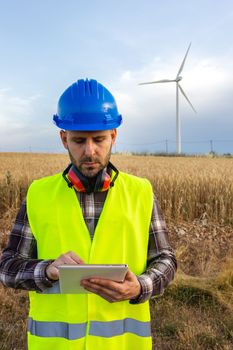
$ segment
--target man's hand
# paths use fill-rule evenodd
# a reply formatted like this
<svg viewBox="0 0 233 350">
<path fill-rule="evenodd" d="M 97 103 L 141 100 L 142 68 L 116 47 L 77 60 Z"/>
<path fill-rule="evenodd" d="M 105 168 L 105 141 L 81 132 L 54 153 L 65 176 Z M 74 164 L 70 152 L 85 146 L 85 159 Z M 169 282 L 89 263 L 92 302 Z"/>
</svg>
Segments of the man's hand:
<svg viewBox="0 0 233 350">
<path fill-rule="evenodd" d="M 81 281 L 81 284 L 85 289 L 98 295 L 110 302 L 114 302 L 132 299 L 136 298 L 140 295 L 141 289 L 140 283 L 135 275 L 129 270 L 126 275 L 125 279 L 123 283 L 105 279 L 91 277 L 90 279 L 85 279 Z"/>
<path fill-rule="evenodd" d="M 59 279 L 59 273 L 58 266 L 62 265 L 67 264 L 71 265 L 84 264 L 84 261 L 72 251 L 70 251 L 66 253 L 61 255 L 53 262 L 49 265 L 47 266 L 46 270 L 46 274 L 48 278 L 55 281 Z"/>
</svg>

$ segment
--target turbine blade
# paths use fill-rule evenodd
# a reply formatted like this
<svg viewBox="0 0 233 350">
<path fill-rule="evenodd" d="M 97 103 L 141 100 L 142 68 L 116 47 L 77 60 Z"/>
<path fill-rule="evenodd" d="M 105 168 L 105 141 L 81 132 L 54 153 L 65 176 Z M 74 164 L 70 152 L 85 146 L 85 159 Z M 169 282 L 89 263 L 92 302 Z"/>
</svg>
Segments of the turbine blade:
<svg viewBox="0 0 233 350">
<path fill-rule="evenodd" d="M 163 79 L 163 80 L 154 81 L 150 82 L 139 83 L 138 85 L 144 85 L 149 84 L 160 83 L 175 82 L 176 80 Z"/>
<path fill-rule="evenodd" d="M 180 85 L 179 83 L 178 86 L 181 92 L 186 99 L 189 104 L 195 113 L 197 113 L 191 102 L 188 98 L 184 91 Z"/>
<path fill-rule="evenodd" d="M 182 71 L 187 57 L 191 44 L 191 41 L 187 50 L 184 58 L 182 62 L 178 72 L 176 78 L 178 78 Z"/>
</svg>

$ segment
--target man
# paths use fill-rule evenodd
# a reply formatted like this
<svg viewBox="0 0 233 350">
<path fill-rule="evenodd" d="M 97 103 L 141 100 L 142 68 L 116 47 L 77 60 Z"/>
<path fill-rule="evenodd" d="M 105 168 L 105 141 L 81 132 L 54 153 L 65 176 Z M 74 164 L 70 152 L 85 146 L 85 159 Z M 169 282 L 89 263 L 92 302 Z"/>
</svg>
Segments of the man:
<svg viewBox="0 0 233 350">
<path fill-rule="evenodd" d="M 110 162 L 111 149 L 116 140 L 117 130 L 122 121 L 113 96 L 103 85 L 94 80 L 78 80 L 63 93 L 59 100 L 57 113 L 54 117 L 55 124 L 61 129 L 60 134 L 61 140 L 69 155 L 71 163 L 64 172 L 35 181 L 29 188 L 26 201 L 21 208 L 10 236 L 8 245 L 3 252 L 0 264 L 0 279 L 6 286 L 30 290 L 30 309 L 28 325 L 28 345 L 30 350 L 87 350 L 120 350 L 151 349 L 149 299 L 153 296 L 162 294 L 164 289 L 174 277 L 176 266 L 176 258 L 168 242 L 167 232 L 157 200 L 153 196 L 151 185 L 147 180 L 120 172 Z M 61 294 L 58 287 L 59 273 L 58 266 L 65 264 L 128 264 L 129 268 L 123 283 L 99 278 L 86 279 L 80 283 L 90 294 Z"/>
</svg>

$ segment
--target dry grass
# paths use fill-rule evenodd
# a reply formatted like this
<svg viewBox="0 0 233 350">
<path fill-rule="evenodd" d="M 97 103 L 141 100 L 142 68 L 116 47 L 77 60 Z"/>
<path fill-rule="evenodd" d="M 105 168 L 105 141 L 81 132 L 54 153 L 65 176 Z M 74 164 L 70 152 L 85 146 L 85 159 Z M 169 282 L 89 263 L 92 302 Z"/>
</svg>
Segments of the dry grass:
<svg viewBox="0 0 233 350">
<path fill-rule="evenodd" d="M 182 220 L 193 220 L 197 218 L 204 217 L 211 221 L 226 224 L 233 224 L 233 158 L 205 158 L 159 157 L 121 156 L 117 155 L 112 157 L 113 162 L 122 170 L 150 179 L 165 215 L 167 219 Z M 68 159 L 66 155 L 43 154 L 28 154 L 0 153 L 0 192 L 2 196 L 2 200 L 0 208 L 0 213 L 17 208 L 25 193 L 30 182 L 34 179 L 60 171 L 68 163 Z"/>
<path fill-rule="evenodd" d="M 122 170 L 149 178 L 162 207 L 168 223 L 172 245 L 176 250 L 180 269 L 174 282 L 162 298 L 152 300 L 151 305 L 154 348 L 160 350 L 232 350 L 233 336 L 233 261 L 233 159 L 185 158 L 173 158 L 128 156 L 113 155 L 112 162 Z M 0 226 L 0 250 L 5 246 L 12 222 L 29 185 L 33 179 L 48 175 L 62 170 L 68 162 L 67 156 L 50 154 L 28 154 L 0 153 Z M 26 292 L 12 290 L 1 287 L 0 292 L 1 307 L 0 314 L 0 350 L 26 350 L 26 318 L 28 307 L 28 301 Z"/>
<path fill-rule="evenodd" d="M 130 156 L 126 156 L 122 158 L 118 157 L 114 158 L 116 165 L 119 165 L 120 169 L 124 169 L 136 175 L 147 177 L 151 182 L 165 214 L 166 218 L 170 219 L 181 220 L 192 220 L 204 216 L 210 220 L 215 222 L 226 223 L 233 223 L 233 159 L 219 158 L 175 157 L 156 157 L 150 156 L 146 157 Z"/>
<path fill-rule="evenodd" d="M 26 350 L 26 322 L 28 310 L 28 299 L 26 291 L 18 291 L 11 289 L 7 289 L 0 287 L 0 299 L 1 303 L 0 314 L 0 350 Z"/>
<path fill-rule="evenodd" d="M 217 276 L 209 278 L 192 277 L 185 275 L 180 270 L 173 284 L 168 290 L 164 298 L 157 302 L 153 301 L 151 303 L 152 316 L 154 324 L 157 329 L 157 335 L 155 338 L 155 344 L 159 349 L 172 350 L 185 350 L 190 349 L 201 350 L 205 349 L 214 350 L 232 350 L 233 331 L 233 260 L 228 260 L 222 268 L 222 271 Z"/>
</svg>

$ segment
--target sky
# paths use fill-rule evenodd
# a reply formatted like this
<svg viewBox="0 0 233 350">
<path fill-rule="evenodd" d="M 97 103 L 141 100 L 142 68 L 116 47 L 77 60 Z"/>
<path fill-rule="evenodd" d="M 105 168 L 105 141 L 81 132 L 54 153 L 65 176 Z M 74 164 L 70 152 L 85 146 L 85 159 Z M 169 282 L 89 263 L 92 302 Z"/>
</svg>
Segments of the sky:
<svg viewBox="0 0 233 350">
<path fill-rule="evenodd" d="M 220 154 L 233 152 L 233 2 L 229 0 L 214 1 L 210 0 L 146 0 L 142 1 L 134 0 L 117 1 L 113 0 L 20 0 L 0 1 L 0 151 L 53 152 L 62 152 L 63 148 L 59 139 L 59 131 L 52 121 L 52 117 L 56 112 L 58 99 L 65 89 L 78 79 L 85 78 L 96 79 L 112 92 L 116 99 L 119 111 L 123 117 L 123 123 L 118 130 L 118 138 L 114 150 L 118 152 L 175 152 L 176 142 L 175 96 L 176 92 L 174 83 L 139 86 L 141 82 L 175 78 L 190 42 L 191 46 L 182 74 L 181 86 L 197 111 L 196 115 L 182 96 L 180 96 L 180 105 L 182 152 L 189 153 L 208 153 L 212 150 Z"/>
</svg>

